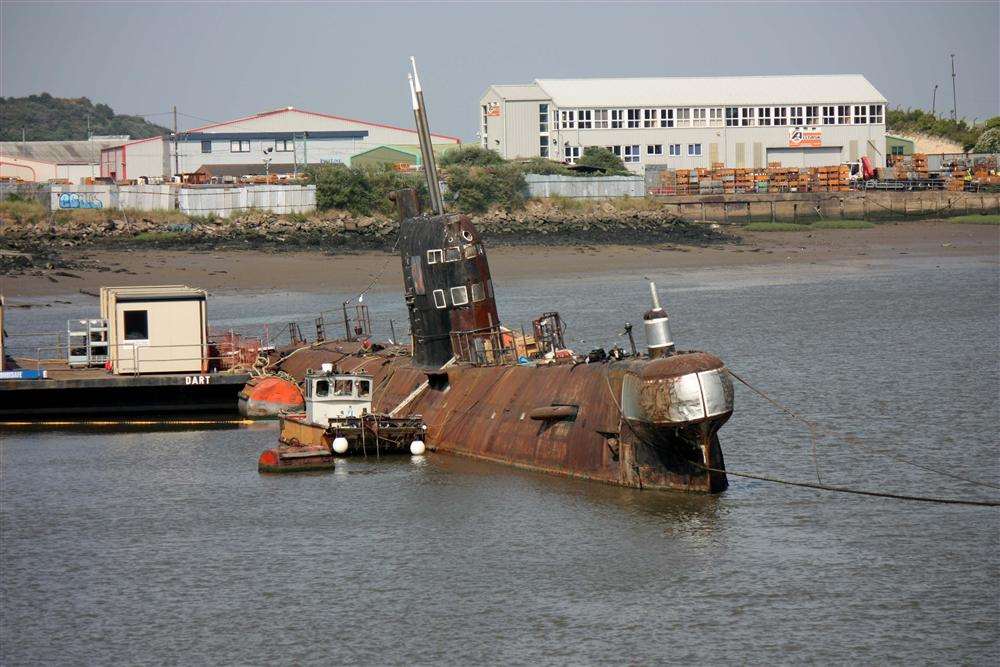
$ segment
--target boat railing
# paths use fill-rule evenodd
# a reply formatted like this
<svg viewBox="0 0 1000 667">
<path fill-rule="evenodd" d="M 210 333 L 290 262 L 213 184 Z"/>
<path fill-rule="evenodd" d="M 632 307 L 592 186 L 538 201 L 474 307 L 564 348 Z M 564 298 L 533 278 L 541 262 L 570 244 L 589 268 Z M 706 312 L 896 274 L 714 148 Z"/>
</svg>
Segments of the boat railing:
<svg viewBox="0 0 1000 667">
<path fill-rule="evenodd" d="M 243 366 L 247 371 L 252 364 L 243 359 L 243 350 L 237 349 L 215 354 L 211 354 L 214 343 L 200 343 L 155 345 L 131 342 L 108 344 L 115 351 L 109 355 L 108 365 L 120 375 L 135 375 L 170 372 L 202 372 L 202 370 L 173 371 L 169 366 L 190 362 L 200 362 L 201 369 L 239 370 Z M 47 354 L 65 352 L 65 345 L 44 345 L 34 347 L 35 355 L 32 360 L 36 370 L 67 370 L 67 359 L 62 356 L 51 357 Z"/>
<path fill-rule="evenodd" d="M 520 346 L 514 332 L 495 326 L 471 330 L 451 332 L 452 349 L 459 361 L 473 365 L 483 366 L 515 365 L 522 356 L 527 356 L 522 337 Z"/>
</svg>

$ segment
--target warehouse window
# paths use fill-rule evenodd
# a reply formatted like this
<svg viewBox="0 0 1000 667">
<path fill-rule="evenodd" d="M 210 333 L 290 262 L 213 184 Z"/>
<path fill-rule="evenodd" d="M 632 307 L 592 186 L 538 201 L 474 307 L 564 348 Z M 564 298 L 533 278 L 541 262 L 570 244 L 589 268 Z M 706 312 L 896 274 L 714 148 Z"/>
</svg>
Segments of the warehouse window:
<svg viewBox="0 0 1000 667">
<path fill-rule="evenodd" d="M 485 300 L 485 295 L 482 283 L 477 282 L 471 284 L 471 294 L 473 302 L 479 302 Z"/>
<path fill-rule="evenodd" d="M 481 122 L 481 137 L 483 147 L 488 147 L 487 133 L 488 123 L 488 109 L 487 105 L 482 105 L 481 108 L 482 115 Z"/>
<path fill-rule="evenodd" d="M 577 159 L 580 157 L 580 146 L 571 146 L 567 144 L 564 147 L 564 160 L 571 164 L 575 164 Z"/>
<path fill-rule="evenodd" d="M 722 127 L 724 124 L 723 108 L 709 108 L 709 126 L 714 127 Z"/>
<path fill-rule="evenodd" d="M 850 109 L 850 105 L 839 105 L 837 108 L 837 123 L 843 125 L 850 124 L 851 120 Z"/>
<path fill-rule="evenodd" d="M 452 302 L 454 306 L 461 306 L 469 303 L 468 291 L 465 286 L 458 286 L 450 288 Z"/>
<path fill-rule="evenodd" d="M 125 333 L 125 340 L 149 340 L 148 311 L 144 310 L 131 310 L 123 312 L 123 326 Z"/>
<path fill-rule="evenodd" d="M 787 107 L 774 107 L 773 111 L 774 113 L 774 125 L 779 126 L 784 126 L 788 124 L 787 115 Z"/>
<path fill-rule="evenodd" d="M 836 117 L 835 116 L 835 106 L 823 106 L 822 109 L 823 124 L 827 125 L 831 125 L 835 124 Z"/>
<path fill-rule="evenodd" d="M 612 152 L 615 156 L 621 157 L 622 153 L 622 148 L 619 144 L 614 146 L 607 146 L 606 149 Z"/>
<path fill-rule="evenodd" d="M 549 128 L 549 105 L 544 103 L 539 105 L 539 132 L 547 135 Z"/>
<path fill-rule="evenodd" d="M 280 139 L 275 141 L 275 152 L 294 152 L 294 141 L 291 139 Z"/>
<path fill-rule="evenodd" d="M 669 156 L 675 157 L 681 155 L 681 143 L 669 144 Z"/>
<path fill-rule="evenodd" d="M 640 128 L 641 116 L 640 109 L 636 108 L 631 109 L 627 109 L 627 128 Z"/>
<path fill-rule="evenodd" d="M 868 122 L 867 111 L 867 105 L 854 105 L 854 115 L 853 120 L 855 124 L 865 124 Z"/>
<path fill-rule="evenodd" d="M 540 147 L 539 145 L 539 156 L 547 158 L 549 155 L 549 137 L 544 135 L 539 138 Z"/>
<path fill-rule="evenodd" d="M 594 129 L 606 129 L 610 126 L 608 124 L 609 112 L 605 109 L 598 109 L 593 111 L 594 117 Z"/>
<path fill-rule="evenodd" d="M 701 156 L 702 152 L 702 147 L 700 143 L 696 143 L 694 144 L 688 144 L 688 156 Z"/>
<path fill-rule="evenodd" d="M 201 143 L 201 153 L 212 153 L 212 144 L 211 140 L 202 140 Z"/>
<path fill-rule="evenodd" d="M 640 145 L 626 145 L 624 147 L 623 162 L 628 163 L 638 163 L 640 160 Z"/>
<path fill-rule="evenodd" d="M 231 152 L 244 153 L 250 152 L 250 140 L 231 140 Z"/>
<path fill-rule="evenodd" d="M 771 107 L 761 107 L 757 109 L 757 113 L 758 125 L 763 126 L 771 126 Z"/>
<path fill-rule="evenodd" d="M 692 109 L 692 124 L 696 127 L 705 127 L 707 124 L 707 109 L 703 108 Z"/>
<path fill-rule="evenodd" d="M 739 112 L 738 108 L 734 107 L 726 107 L 725 112 L 726 126 L 731 127 L 738 126 L 739 122 Z"/>
<path fill-rule="evenodd" d="M 794 126 L 802 126 L 804 117 L 803 111 L 805 109 L 801 106 L 794 106 L 790 108 L 790 124 Z"/>
<path fill-rule="evenodd" d="M 872 124 L 882 124 L 883 122 L 882 105 L 869 105 L 869 119 Z"/>
<path fill-rule="evenodd" d="M 560 115 L 561 120 L 560 125 L 561 129 L 575 129 L 575 110 L 561 110 Z"/>
<path fill-rule="evenodd" d="M 663 144 L 656 144 L 654 145 L 647 145 L 647 155 L 655 155 L 659 156 L 663 155 Z"/>
<path fill-rule="evenodd" d="M 654 109 L 643 109 L 643 128 L 656 128 L 658 125 L 658 110 Z"/>
<path fill-rule="evenodd" d="M 433 298 L 436 308 L 441 309 L 446 308 L 447 306 L 444 290 L 438 289 L 433 291 Z"/>
<path fill-rule="evenodd" d="M 819 120 L 819 106 L 806 106 L 806 117 L 805 121 L 807 125 L 814 125 L 818 124 Z"/>
<path fill-rule="evenodd" d="M 592 129 L 592 111 L 588 109 L 582 109 L 577 111 L 578 117 L 578 129 Z"/>
<path fill-rule="evenodd" d="M 674 127 L 674 109 L 660 109 L 660 128 L 670 128 Z"/>
<path fill-rule="evenodd" d="M 691 123 L 691 109 L 685 108 L 680 108 L 676 110 L 676 127 L 690 127 Z"/>
<path fill-rule="evenodd" d="M 623 127 L 624 110 L 618 109 L 612 109 L 611 112 L 611 129 L 619 129 Z"/>
<path fill-rule="evenodd" d="M 755 124 L 754 107 L 745 107 L 741 109 L 741 126 L 754 126 Z"/>
<path fill-rule="evenodd" d="M 900 146 L 896 145 L 898 146 L 892 146 L 890 151 L 891 155 L 903 155 L 904 153 L 904 146 Z"/>
</svg>

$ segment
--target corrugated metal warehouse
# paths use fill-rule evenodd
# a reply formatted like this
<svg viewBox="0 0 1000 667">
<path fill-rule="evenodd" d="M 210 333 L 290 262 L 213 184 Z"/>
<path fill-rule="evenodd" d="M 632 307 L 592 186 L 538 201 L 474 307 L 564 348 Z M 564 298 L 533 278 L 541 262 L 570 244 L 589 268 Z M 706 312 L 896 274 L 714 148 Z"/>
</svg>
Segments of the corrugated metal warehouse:
<svg viewBox="0 0 1000 667">
<path fill-rule="evenodd" d="M 192 173 L 207 165 L 262 163 L 268 157 L 275 164 L 292 164 L 298 167 L 308 164 L 333 163 L 349 164 L 351 157 L 383 145 L 418 145 L 416 130 L 287 107 L 231 121 L 196 128 L 178 133 L 176 162 L 178 173 Z M 102 151 L 100 175 L 120 180 L 143 178 L 171 178 L 175 173 L 174 141 L 168 137 L 155 137 L 126 143 Z M 434 134 L 433 143 L 455 145 L 460 144 L 459 138 Z"/>
<path fill-rule="evenodd" d="M 79 183 L 81 179 L 100 175 L 100 162 L 102 149 L 119 144 L 128 137 L 108 139 L 95 138 L 87 141 L 50 141 L 0 142 L 0 177 L 9 177 L 31 182 L 42 182 L 52 180 L 67 180 L 74 184 Z"/>
<path fill-rule="evenodd" d="M 667 165 L 672 168 L 708 167 L 717 162 L 729 167 L 765 167 L 772 161 L 787 167 L 820 166 L 853 161 L 866 154 L 877 165 L 885 165 L 885 97 L 862 75 L 796 75 L 785 76 L 541 79 L 525 85 L 492 85 L 480 100 L 480 142 L 506 158 L 544 157 L 574 163 L 587 145 L 607 147 L 620 156 L 630 170 L 642 172 L 647 164 Z"/>
</svg>

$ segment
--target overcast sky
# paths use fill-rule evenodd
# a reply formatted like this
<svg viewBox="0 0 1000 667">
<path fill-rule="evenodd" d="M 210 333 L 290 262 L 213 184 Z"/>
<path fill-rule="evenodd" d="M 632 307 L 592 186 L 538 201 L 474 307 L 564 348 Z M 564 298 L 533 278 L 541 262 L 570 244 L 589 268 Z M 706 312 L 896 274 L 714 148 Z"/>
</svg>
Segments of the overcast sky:
<svg viewBox="0 0 1000 667">
<path fill-rule="evenodd" d="M 10 97 L 45 92 L 61 97 L 85 97 L 110 104 L 119 113 L 151 114 L 179 107 L 182 129 L 204 124 L 200 119 L 226 120 L 288 105 L 368 120 L 413 125 L 405 79 L 408 55 L 418 56 L 433 130 L 472 140 L 477 129 L 478 99 L 489 84 L 562 77 L 834 73 L 863 73 L 888 99 L 891 106 L 930 108 L 933 85 L 938 83 L 937 111 L 951 113 L 952 101 L 949 54 L 956 54 L 959 115 L 971 120 L 999 114 L 1000 2 L 926 2 L 892 3 L 863 2 L 707 4 L 633 3 L 606 1 L 591 3 L 391 3 L 281 2 L 252 3 L 34 2 L 0 1 L 2 32 L 1 95 Z M 168 115 L 147 117 L 168 126 Z"/>
</svg>

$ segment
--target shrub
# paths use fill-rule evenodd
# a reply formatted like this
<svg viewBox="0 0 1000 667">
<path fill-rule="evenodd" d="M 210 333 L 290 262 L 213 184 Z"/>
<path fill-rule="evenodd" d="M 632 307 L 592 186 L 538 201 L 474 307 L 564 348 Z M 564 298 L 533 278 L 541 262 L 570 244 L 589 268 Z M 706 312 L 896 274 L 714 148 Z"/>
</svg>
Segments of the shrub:
<svg viewBox="0 0 1000 667">
<path fill-rule="evenodd" d="M 449 168 L 446 173 L 446 181 L 448 188 L 447 198 L 459 211 L 469 213 L 481 213 L 496 205 L 509 210 L 522 207 L 527 198 L 527 187 L 523 172 L 517 165 L 505 163 L 490 167 L 455 165 Z"/>
<path fill-rule="evenodd" d="M 311 167 L 306 171 L 309 182 L 316 185 L 317 208 L 321 210 L 335 209 L 348 211 L 356 215 L 370 215 L 374 213 L 392 214 L 394 207 L 388 196 L 391 191 L 406 188 L 416 188 L 422 199 L 426 200 L 426 184 L 422 175 L 399 172 L 387 167 L 362 168 L 339 165 L 320 165 Z"/>
<path fill-rule="evenodd" d="M 437 160 L 438 166 L 447 167 L 459 165 L 484 167 L 504 164 L 505 160 L 497 153 L 477 145 L 470 144 L 445 151 Z"/>
<path fill-rule="evenodd" d="M 972 150 L 975 153 L 993 153 L 1000 152 L 1000 125 L 989 129 L 982 133 Z"/>
<path fill-rule="evenodd" d="M 602 169 L 605 175 L 628 175 L 631 173 L 625 168 L 624 164 L 620 158 L 610 151 L 604 148 L 594 146 L 584 147 L 583 155 L 577 160 L 577 164 Z"/>
<path fill-rule="evenodd" d="M 28 223 L 34 223 L 44 219 L 47 213 L 46 208 L 40 203 L 34 200 L 19 200 L 10 199 L 0 202 L 0 219 L 13 221 L 21 224 Z"/>
<path fill-rule="evenodd" d="M 564 175 L 569 176 L 577 174 L 569 169 L 565 164 L 544 158 L 540 157 L 535 157 L 530 159 L 518 162 L 517 166 L 526 174 L 553 175 Z"/>
</svg>

